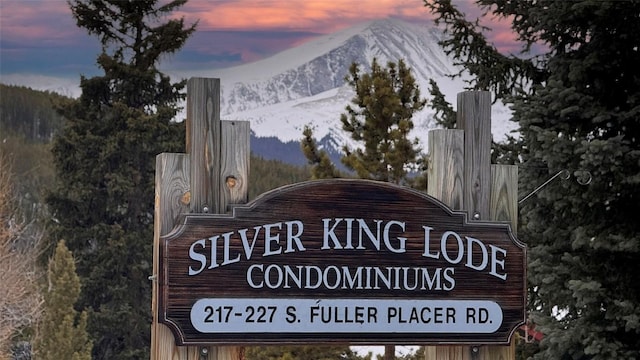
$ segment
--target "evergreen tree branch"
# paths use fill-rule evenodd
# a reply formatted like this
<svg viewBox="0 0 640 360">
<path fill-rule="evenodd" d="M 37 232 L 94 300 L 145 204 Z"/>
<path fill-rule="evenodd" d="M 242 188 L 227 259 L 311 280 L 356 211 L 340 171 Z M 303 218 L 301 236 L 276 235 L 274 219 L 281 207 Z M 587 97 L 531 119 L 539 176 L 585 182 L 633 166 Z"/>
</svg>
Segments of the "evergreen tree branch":
<svg viewBox="0 0 640 360">
<path fill-rule="evenodd" d="M 532 59 L 525 59 L 513 56 L 502 55 L 495 47 L 488 42 L 482 31 L 489 29 L 481 26 L 478 20 L 472 22 L 466 19 L 463 13 L 453 6 L 450 0 L 424 0 L 425 6 L 436 16 L 434 20 L 436 24 L 444 24 L 446 38 L 439 42 L 447 55 L 453 56 L 456 65 L 460 65 L 463 70 L 453 76 L 460 76 L 466 71 L 471 75 L 471 79 L 467 81 L 470 90 L 482 90 L 491 91 L 495 99 L 501 99 L 512 96 L 518 92 L 540 83 L 545 78 L 545 72 L 543 68 L 537 66 Z"/>
<path fill-rule="evenodd" d="M 338 178 L 342 176 L 332 163 L 326 151 L 318 149 L 317 144 L 313 136 L 313 131 L 309 126 L 305 126 L 303 133 L 303 138 L 301 141 L 301 148 L 310 165 L 312 166 L 311 173 L 312 171 L 312 179 L 323 179 Z"/>
</svg>

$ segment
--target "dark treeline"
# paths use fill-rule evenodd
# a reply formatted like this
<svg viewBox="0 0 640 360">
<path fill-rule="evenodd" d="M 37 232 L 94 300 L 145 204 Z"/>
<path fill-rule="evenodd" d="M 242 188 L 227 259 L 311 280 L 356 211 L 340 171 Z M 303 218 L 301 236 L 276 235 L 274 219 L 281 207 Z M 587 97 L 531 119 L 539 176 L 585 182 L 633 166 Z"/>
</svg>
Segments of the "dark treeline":
<svg viewBox="0 0 640 360">
<path fill-rule="evenodd" d="M 66 97 L 53 92 L 36 90 L 26 87 L 0 84 L 0 142 L 5 143 L 0 149 L 26 161 L 14 162 L 13 170 L 19 175 L 28 173 L 36 168 L 38 173 L 53 177 L 53 169 L 45 169 L 46 163 L 37 160 L 49 149 L 40 147 L 37 151 L 40 155 L 32 156 L 35 150 L 26 143 L 33 142 L 48 144 L 56 132 L 62 128 L 64 120 L 55 110 L 55 104 Z M 308 168 L 287 164 L 279 160 L 270 160 L 264 159 L 258 154 L 252 153 L 251 159 L 250 182 L 250 198 L 254 198 L 261 193 L 283 185 L 308 180 L 310 176 Z M 305 159 L 300 151 L 299 158 Z M 48 162 L 51 167 L 48 154 Z"/>
<path fill-rule="evenodd" d="M 45 237 L 50 236 L 50 227 L 47 219 L 51 218 L 52 210 L 45 203 L 46 196 L 51 193 L 53 184 L 58 181 L 51 151 L 53 138 L 62 131 L 66 120 L 55 112 L 55 104 L 68 99 L 54 93 L 38 91 L 23 87 L 0 85 L 1 96 L 0 109 L 0 155 L 7 161 L 14 180 L 17 211 L 24 216 L 26 222 L 33 225 L 30 230 Z M 309 168 L 286 164 L 277 160 L 267 160 L 252 153 L 250 161 L 250 199 L 280 186 L 307 180 L 310 176 Z M 16 337 L 16 345 L 21 338 Z"/>
<path fill-rule="evenodd" d="M 55 133 L 63 127 L 64 120 L 55 110 L 54 105 L 65 97 L 53 92 L 35 90 L 25 87 L 0 84 L 0 152 L 9 155 L 12 160 L 12 169 L 21 185 L 18 190 L 29 199 L 28 203 L 39 203 L 47 184 L 53 184 L 54 173 L 49 143 Z M 262 193 L 280 186 L 310 179 L 310 170 L 306 167 L 291 165 L 278 160 L 263 159 L 259 154 L 252 153 L 250 175 L 250 200 Z M 304 158 L 300 151 L 299 157 Z"/>
<path fill-rule="evenodd" d="M 51 140 L 54 133 L 62 127 L 63 122 L 62 117 L 54 110 L 54 104 L 64 98 L 63 96 L 53 92 L 46 92 L 34 90 L 26 87 L 0 84 L 0 132 L 4 138 L 8 134 L 18 135 L 29 141 L 38 142 L 47 142 Z"/>
</svg>

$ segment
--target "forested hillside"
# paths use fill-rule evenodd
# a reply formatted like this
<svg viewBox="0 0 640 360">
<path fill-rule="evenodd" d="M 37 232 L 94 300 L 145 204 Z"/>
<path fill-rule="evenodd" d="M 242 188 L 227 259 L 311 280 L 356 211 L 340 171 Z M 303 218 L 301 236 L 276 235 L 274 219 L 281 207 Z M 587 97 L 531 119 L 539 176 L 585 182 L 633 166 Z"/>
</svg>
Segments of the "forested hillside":
<svg viewBox="0 0 640 360">
<path fill-rule="evenodd" d="M 310 171 L 308 168 L 287 164 L 277 160 L 268 160 L 254 154 L 253 153 L 250 160 L 249 193 L 249 199 L 252 200 L 257 196 L 265 192 L 284 185 L 305 181 L 310 179 Z"/>
<path fill-rule="evenodd" d="M 20 136 L 29 141 L 46 142 L 50 141 L 55 131 L 61 128 L 63 122 L 61 116 L 57 114 L 52 105 L 65 97 L 56 93 L 37 91 L 29 88 L 18 86 L 11 86 L 0 84 L 0 133 L 3 139 L 7 134 Z"/>
<path fill-rule="evenodd" d="M 21 185 L 19 191 L 36 201 L 41 197 L 40 191 L 46 189 L 46 184 L 52 184 L 54 175 L 49 143 L 55 132 L 63 126 L 63 118 L 54 111 L 54 104 L 65 98 L 57 93 L 39 91 L 24 87 L 0 84 L 0 152 L 9 156 L 13 161 L 12 168 L 18 178 Z M 309 179 L 309 170 L 305 167 L 290 165 L 278 160 L 268 160 L 259 155 L 252 153 L 250 175 L 250 195 L 251 199 L 262 193 L 280 186 Z M 298 157 L 305 159 L 301 151 Z"/>
<path fill-rule="evenodd" d="M 55 132 L 62 127 L 63 119 L 54 111 L 54 103 L 64 98 L 56 93 L 37 91 L 29 88 L 0 84 L 0 155 L 5 157 L 9 164 L 15 179 L 15 189 L 19 195 L 18 199 L 23 215 L 30 221 L 36 219 L 42 210 L 43 197 L 47 186 L 53 182 L 54 173 L 49 143 Z"/>
<path fill-rule="evenodd" d="M 20 215 L 24 217 L 24 223 L 29 225 L 29 234 L 41 234 L 46 237 L 49 230 L 47 225 L 49 214 L 44 200 L 51 190 L 56 178 L 50 142 L 58 130 L 62 129 L 64 120 L 54 111 L 54 103 L 65 99 L 57 94 L 38 91 L 22 87 L 0 85 L 0 158 L 7 162 L 6 167 L 0 169 L 0 173 L 9 169 L 13 179 L 15 199 Z M 308 168 L 286 164 L 277 160 L 267 160 L 252 154 L 250 162 L 250 199 L 254 199 L 259 194 L 283 185 L 308 180 L 310 176 Z M 22 337 L 9 334 L 13 342 L 12 348 L 17 351 Z M 11 331 L 24 332 L 29 330 L 20 328 Z M 6 288 L 3 282 L 6 276 L 0 282 L 0 288 Z"/>
</svg>

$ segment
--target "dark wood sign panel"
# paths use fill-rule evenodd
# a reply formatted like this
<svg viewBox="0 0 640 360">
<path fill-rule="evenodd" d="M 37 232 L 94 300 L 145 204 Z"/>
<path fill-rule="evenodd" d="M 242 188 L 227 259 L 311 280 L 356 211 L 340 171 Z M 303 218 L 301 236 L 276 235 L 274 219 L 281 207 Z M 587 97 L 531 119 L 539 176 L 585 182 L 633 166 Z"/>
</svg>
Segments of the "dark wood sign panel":
<svg viewBox="0 0 640 360">
<path fill-rule="evenodd" d="M 424 194 L 405 188 L 373 181 L 337 179 L 307 182 L 280 188 L 262 195 L 251 204 L 235 207 L 231 215 L 186 215 L 182 224 L 161 240 L 159 287 L 159 320 L 173 330 L 178 344 L 230 344 L 340 342 L 355 344 L 424 344 L 428 343 L 507 344 L 514 331 L 525 320 L 525 248 L 512 234 L 507 224 L 467 222 L 465 213 L 453 212 L 440 202 Z"/>
</svg>

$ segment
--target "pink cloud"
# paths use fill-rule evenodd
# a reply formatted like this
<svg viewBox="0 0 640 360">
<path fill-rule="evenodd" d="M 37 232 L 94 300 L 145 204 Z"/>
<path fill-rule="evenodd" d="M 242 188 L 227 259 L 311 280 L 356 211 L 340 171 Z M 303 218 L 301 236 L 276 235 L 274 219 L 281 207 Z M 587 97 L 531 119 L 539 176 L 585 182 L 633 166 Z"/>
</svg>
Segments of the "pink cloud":
<svg viewBox="0 0 640 360">
<path fill-rule="evenodd" d="M 483 13 L 488 9 L 479 7 L 474 1 L 468 0 L 452 0 L 452 3 L 465 15 L 467 20 L 472 21 L 479 19 L 481 25 L 490 29 L 483 32 L 488 41 L 494 45 L 501 53 L 508 54 L 519 55 L 523 48 L 522 43 L 517 40 L 518 35 L 511 29 L 512 17 L 499 17 L 490 13 L 483 17 Z"/>
<path fill-rule="evenodd" d="M 363 21 L 389 17 L 396 17 L 412 21 L 427 21 L 432 17 L 420 0 L 272 0 L 190 0 L 172 16 L 184 17 L 189 24 L 199 20 L 199 30 L 236 30 L 251 31 L 255 30 L 274 31 L 305 31 L 317 33 L 330 33 Z M 50 45 L 58 43 L 71 43 L 80 36 L 87 36 L 85 31 L 76 27 L 66 1 L 36 0 L 25 1 L 9 0 L 0 2 L 0 23 L 2 27 L 2 36 L 7 40 L 18 42 L 33 41 Z M 488 35 L 499 42 L 501 48 L 510 48 L 509 44 L 516 36 L 510 38 L 506 34 L 511 33 L 506 20 L 491 19 L 485 24 L 495 29 Z M 480 14 L 480 10 L 470 0 L 453 0 L 455 4 L 472 18 Z"/>
<path fill-rule="evenodd" d="M 265 0 L 261 1 L 247 0 L 212 2 L 204 0 L 191 0 L 183 9 L 180 15 L 191 21 L 199 19 L 201 28 L 205 30 L 286 30 L 300 30 L 324 33 L 329 33 L 362 21 L 391 16 L 417 18 L 426 16 L 426 11 L 420 1 L 414 0 L 343 0 L 339 1 L 321 0 L 298 1 L 294 0 Z"/>
<path fill-rule="evenodd" d="M 256 60 L 301 43 L 318 34 L 331 33 L 364 21 L 390 17 L 427 24 L 432 17 L 422 0 L 195 0 L 190 0 L 170 16 L 175 17 L 184 17 L 188 25 L 199 20 L 198 31 L 176 58 L 216 63 L 222 66 Z M 0 42 L 3 58 L 3 69 L 23 69 L 41 59 L 37 64 L 42 67 L 49 67 L 52 58 L 58 59 L 68 67 L 73 66 L 89 69 L 95 67 L 94 56 L 100 48 L 97 39 L 89 36 L 85 30 L 77 27 L 66 0 L 0 0 Z M 486 19 L 482 23 L 494 29 L 486 34 L 502 52 L 518 54 L 520 48 L 509 26 L 510 21 L 502 19 Z M 471 0 L 453 0 L 473 21 L 481 12 Z M 71 64 L 71 57 L 78 61 Z"/>
<path fill-rule="evenodd" d="M 69 8 L 66 2 L 62 1 L 3 1 L 0 6 L 0 22 L 2 29 L 2 36 L 5 40 L 19 43 L 32 41 L 36 43 L 47 43 L 49 46 L 57 43 L 69 43 L 70 38 L 76 37 L 83 32 L 76 27 Z"/>
</svg>

